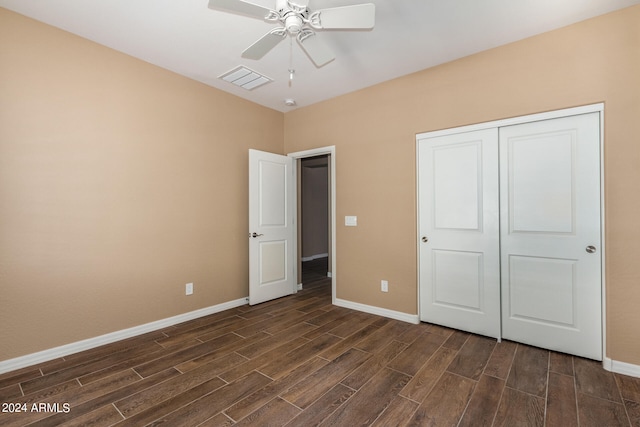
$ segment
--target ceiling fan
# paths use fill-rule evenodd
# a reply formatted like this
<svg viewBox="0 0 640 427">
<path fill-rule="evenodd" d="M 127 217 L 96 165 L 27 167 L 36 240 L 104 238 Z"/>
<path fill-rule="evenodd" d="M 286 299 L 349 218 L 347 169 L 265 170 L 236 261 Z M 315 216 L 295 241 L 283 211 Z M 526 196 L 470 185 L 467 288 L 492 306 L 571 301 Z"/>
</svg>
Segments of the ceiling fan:
<svg viewBox="0 0 640 427">
<path fill-rule="evenodd" d="M 266 21 L 281 24 L 262 37 L 244 51 L 241 56 L 245 58 L 259 60 L 287 36 L 295 37 L 304 51 L 317 67 L 322 67 L 335 58 L 331 51 L 316 35 L 316 30 L 345 30 L 372 29 L 375 22 L 375 4 L 369 3 L 323 9 L 312 12 L 308 7 L 308 0 L 275 0 L 275 9 L 271 9 L 242 0 L 210 0 L 208 7 L 212 9 L 241 14 Z"/>
</svg>

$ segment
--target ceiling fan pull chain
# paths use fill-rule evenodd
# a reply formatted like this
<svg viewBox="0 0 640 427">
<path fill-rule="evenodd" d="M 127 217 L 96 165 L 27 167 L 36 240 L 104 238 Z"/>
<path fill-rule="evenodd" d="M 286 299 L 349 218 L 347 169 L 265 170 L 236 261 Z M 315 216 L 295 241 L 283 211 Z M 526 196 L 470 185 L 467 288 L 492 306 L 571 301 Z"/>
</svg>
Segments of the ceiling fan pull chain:
<svg viewBox="0 0 640 427">
<path fill-rule="evenodd" d="M 290 39 L 290 62 L 288 72 L 289 70 L 289 87 L 291 87 L 295 71 L 293 67 L 293 41 L 292 43 L 293 38 L 291 36 Z"/>
</svg>

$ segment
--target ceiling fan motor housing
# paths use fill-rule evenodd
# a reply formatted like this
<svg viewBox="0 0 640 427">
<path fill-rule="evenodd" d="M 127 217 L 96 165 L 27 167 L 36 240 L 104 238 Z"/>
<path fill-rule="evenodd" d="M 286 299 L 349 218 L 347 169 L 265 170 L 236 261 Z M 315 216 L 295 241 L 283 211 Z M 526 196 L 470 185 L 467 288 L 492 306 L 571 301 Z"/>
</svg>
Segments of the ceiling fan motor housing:
<svg viewBox="0 0 640 427">
<path fill-rule="evenodd" d="M 309 13 L 309 11 L 306 5 L 296 4 L 295 2 L 287 0 L 277 0 L 276 5 L 276 11 L 280 16 L 280 20 L 286 28 L 288 33 L 295 36 L 301 31 L 306 24 Z"/>
<path fill-rule="evenodd" d="M 304 24 L 301 18 L 297 15 L 293 14 L 289 14 L 285 19 L 285 26 L 287 30 L 290 34 L 294 35 L 298 34 L 301 30 Z"/>
</svg>

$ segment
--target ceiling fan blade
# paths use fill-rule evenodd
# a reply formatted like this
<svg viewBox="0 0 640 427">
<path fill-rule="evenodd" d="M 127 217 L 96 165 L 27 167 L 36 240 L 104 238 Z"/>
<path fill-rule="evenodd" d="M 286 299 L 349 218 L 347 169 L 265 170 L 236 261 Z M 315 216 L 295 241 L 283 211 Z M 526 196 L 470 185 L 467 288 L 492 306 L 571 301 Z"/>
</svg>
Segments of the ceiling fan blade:
<svg viewBox="0 0 640 427">
<path fill-rule="evenodd" d="M 307 7 L 308 7 L 309 0 L 289 0 L 289 3 L 294 6 L 304 9 Z"/>
<path fill-rule="evenodd" d="M 375 21 L 375 5 L 370 2 L 365 4 L 361 4 L 339 7 L 318 10 L 309 18 L 313 27 L 319 29 L 370 29 L 374 27 Z"/>
<path fill-rule="evenodd" d="M 219 10 L 246 15 L 252 17 L 260 19 L 264 19 L 272 13 L 272 10 L 268 8 L 241 0 L 209 0 L 208 6 L 210 9 Z"/>
<path fill-rule="evenodd" d="M 314 63 L 318 67 L 322 67 L 335 58 L 331 51 L 317 36 L 313 31 L 309 31 L 299 33 L 297 39 L 302 48 L 308 56 Z"/>
<path fill-rule="evenodd" d="M 241 56 L 244 58 L 256 60 L 260 59 L 286 37 L 287 33 L 285 28 L 275 28 L 254 43 L 243 52 Z"/>
</svg>

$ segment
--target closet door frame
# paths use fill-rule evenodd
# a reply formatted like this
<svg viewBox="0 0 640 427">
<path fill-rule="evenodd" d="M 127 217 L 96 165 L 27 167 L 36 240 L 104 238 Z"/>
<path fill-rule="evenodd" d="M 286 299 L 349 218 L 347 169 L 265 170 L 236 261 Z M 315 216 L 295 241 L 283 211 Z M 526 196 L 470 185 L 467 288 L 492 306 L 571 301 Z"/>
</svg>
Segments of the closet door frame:
<svg viewBox="0 0 640 427">
<path fill-rule="evenodd" d="M 605 235 L 604 178 L 604 102 L 588 105 L 522 116 L 465 126 L 422 133 L 416 135 L 416 177 L 419 173 L 419 146 L 420 140 L 449 135 L 501 127 L 583 114 L 598 112 L 600 120 L 600 202 L 601 258 L 601 275 L 602 353 L 603 365 L 605 369 L 610 369 L 606 352 L 606 321 L 607 317 L 606 312 L 606 242 Z M 418 230 L 416 236 L 418 279 L 417 285 L 418 295 L 418 306 L 419 316 L 423 309 L 420 305 L 420 295 L 422 291 L 420 285 L 420 248 L 421 242 Z M 419 183 L 417 183 L 416 195 L 418 202 L 420 197 Z M 418 211 L 417 215 L 418 221 L 420 217 Z M 419 223 L 416 229 L 419 230 Z"/>
</svg>

